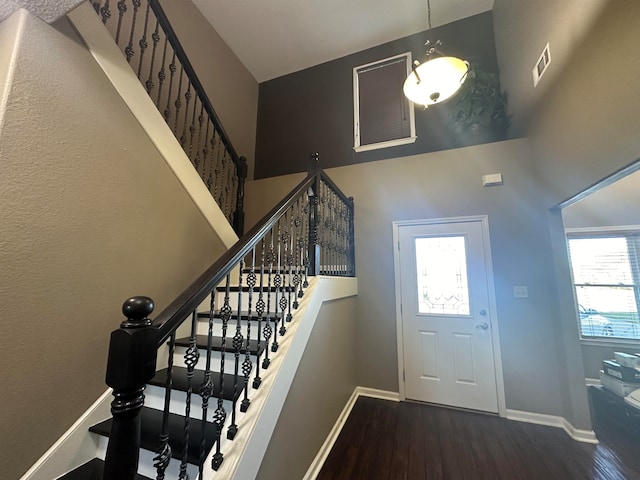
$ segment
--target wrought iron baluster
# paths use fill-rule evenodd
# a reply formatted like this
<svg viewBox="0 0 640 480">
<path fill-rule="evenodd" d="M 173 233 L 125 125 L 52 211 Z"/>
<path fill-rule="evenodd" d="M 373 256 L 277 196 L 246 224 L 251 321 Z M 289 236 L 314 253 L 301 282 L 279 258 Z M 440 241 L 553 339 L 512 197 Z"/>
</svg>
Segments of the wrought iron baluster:
<svg viewBox="0 0 640 480">
<path fill-rule="evenodd" d="M 210 294 L 210 302 L 208 322 L 206 359 L 203 382 L 200 388 L 200 395 L 202 399 L 201 434 L 200 453 L 198 465 L 199 469 L 199 478 L 203 478 L 204 461 L 207 453 L 206 448 L 206 434 L 207 420 L 209 401 L 214 393 L 214 387 L 212 379 L 211 363 L 212 357 L 212 350 L 213 332 L 215 309 L 215 286 L 214 289 Z"/>
<path fill-rule="evenodd" d="M 138 10 L 141 4 L 141 0 L 132 0 L 133 8 L 133 13 L 130 33 L 128 45 L 125 48 L 124 52 L 128 62 L 130 63 L 135 53 L 133 45 L 134 34 L 136 25 L 136 21 Z"/>
<path fill-rule="evenodd" d="M 169 119 L 171 116 L 171 99 L 173 88 L 174 79 L 177 68 L 175 61 L 176 57 L 175 51 L 173 51 L 172 60 L 169 66 L 169 70 L 170 74 L 169 79 L 169 88 L 167 94 L 167 101 L 165 109 L 163 115 L 168 125 Z"/>
<path fill-rule="evenodd" d="M 273 335 L 273 341 L 271 347 L 272 352 L 276 352 L 279 348 L 278 337 L 278 326 L 279 320 L 278 313 L 280 289 L 282 284 L 280 261 L 281 252 L 280 249 L 281 231 L 280 224 L 280 220 L 276 221 L 277 228 L 277 232 L 275 249 L 274 253 L 275 269 L 275 273 L 273 281 L 274 293 L 274 314 L 272 319 L 274 332 Z"/>
<path fill-rule="evenodd" d="M 169 442 L 168 426 L 170 409 L 171 398 L 173 379 L 173 359 L 175 347 L 176 333 L 174 330 L 171 335 L 168 343 L 169 351 L 168 355 L 167 374 L 165 382 L 165 392 L 163 414 L 161 433 L 159 440 L 159 446 L 155 453 L 157 454 L 153 459 L 153 465 L 157 473 L 156 480 L 164 480 L 166 469 L 171 461 L 172 451 Z"/>
<path fill-rule="evenodd" d="M 227 415 L 223 403 L 225 361 L 227 328 L 232 313 L 232 309 L 230 305 L 230 275 L 227 275 L 225 281 L 225 292 L 222 309 L 220 309 L 220 317 L 222 321 L 222 330 L 220 356 L 219 388 L 217 396 L 217 408 L 214 414 L 214 422 L 216 426 L 216 438 L 215 443 L 216 447 L 216 451 L 212 459 L 212 468 L 217 471 L 225 458 L 221 450 L 222 433 Z"/>
<path fill-rule="evenodd" d="M 251 359 L 251 326 L 253 311 L 253 294 L 257 280 L 255 270 L 255 247 L 253 247 L 251 251 L 251 264 L 249 274 L 247 275 L 248 297 L 247 324 L 245 348 L 245 358 L 242 364 L 242 372 L 244 376 L 244 396 L 240 408 L 241 412 L 246 412 L 250 405 L 250 401 L 248 397 L 250 375 L 253 369 L 253 365 Z M 255 355 L 259 355 L 257 351 Z"/>
<path fill-rule="evenodd" d="M 118 23 L 117 23 L 115 39 L 116 44 L 120 45 L 119 40 L 120 33 L 122 24 L 123 18 L 127 10 L 127 8 L 126 1 L 122 0 L 121 0 L 117 3 L 118 15 Z"/>
<path fill-rule="evenodd" d="M 183 443 L 182 458 L 179 470 L 179 480 L 188 480 L 187 470 L 190 429 L 191 398 L 193 391 L 193 379 L 195 367 L 199 358 L 199 351 L 197 347 L 197 311 L 193 311 L 192 316 L 191 329 L 189 341 L 189 346 L 186 351 L 184 357 L 187 370 L 187 383 L 185 413 L 183 432 Z"/>
<path fill-rule="evenodd" d="M 291 273 L 290 268 L 291 264 L 290 257 L 291 253 L 290 249 L 291 235 L 291 227 L 292 223 L 291 218 L 291 209 L 287 210 L 282 217 L 284 223 L 284 227 L 281 240 L 283 253 L 282 254 L 282 295 L 280 300 L 281 320 L 280 334 L 283 335 L 286 333 L 285 320 L 289 322 L 291 318 L 291 313 L 290 309 L 291 301 Z M 288 275 L 288 282 L 286 282 L 287 276 Z"/>
<path fill-rule="evenodd" d="M 295 212 L 293 221 L 293 225 L 295 233 L 295 244 L 294 257 L 293 255 L 295 266 L 293 280 L 293 285 L 294 289 L 293 296 L 294 300 L 292 306 L 296 310 L 299 306 L 298 300 L 302 295 L 301 265 L 302 261 L 301 254 L 303 246 L 303 242 L 301 230 L 302 228 L 302 221 L 301 196 L 296 200 L 295 207 Z"/>
<path fill-rule="evenodd" d="M 175 110 L 175 118 L 173 131 L 174 135 L 178 136 L 178 126 L 180 110 L 182 105 L 181 97 L 183 76 L 184 76 L 184 70 L 181 64 L 180 68 L 179 81 L 177 93 L 177 96 L 174 102 Z"/>
<path fill-rule="evenodd" d="M 319 262 L 319 274 L 326 274 L 326 249 L 325 236 L 326 232 L 325 225 L 325 214 L 324 191 L 322 182 L 319 182 L 318 207 L 318 240 L 319 252 L 318 256 Z"/>
<path fill-rule="evenodd" d="M 198 131 L 197 142 L 195 150 L 195 154 L 194 163 L 196 170 L 200 173 L 199 169 L 201 161 L 200 157 L 201 151 L 202 129 L 204 118 L 204 105 L 200 102 L 201 107 L 200 112 L 198 116 Z M 196 110 L 194 102 L 194 115 Z M 192 144 L 193 142 L 193 134 L 192 136 Z M 198 99 L 198 97 L 195 98 Z"/>
<path fill-rule="evenodd" d="M 155 86 L 152 78 L 153 78 L 157 47 L 160 41 L 159 26 L 157 19 L 156 19 L 154 32 L 152 34 L 152 43 L 153 45 L 151 58 L 150 62 L 148 78 L 145 82 L 145 86 L 146 90 L 151 98 L 151 92 Z M 157 107 L 159 102 L 155 102 Z M 148 6 L 149 9 L 149 3 Z"/>
<path fill-rule="evenodd" d="M 272 282 L 273 264 L 275 257 L 273 242 L 273 237 L 274 233 L 272 227 L 269 232 L 269 247 L 266 256 L 266 260 L 268 265 L 267 284 L 266 293 L 267 291 L 267 305 L 265 322 L 263 328 L 263 333 L 265 340 L 265 357 L 262 363 L 262 368 L 266 369 L 270 366 L 269 352 L 270 348 L 269 347 L 273 330 L 271 326 L 272 321 L 271 314 L 271 310 L 272 296 L 271 292 L 272 288 Z"/>
<path fill-rule="evenodd" d="M 111 12 L 109 2 L 109 0 L 106 0 L 104 5 L 100 7 L 99 8 L 99 13 L 101 17 L 102 23 L 106 25 L 107 21 L 111 18 Z M 94 3 L 94 8 L 95 8 L 97 4 L 99 7 L 100 3 L 101 2 L 98 2 Z M 95 10 L 98 12 L 98 9 Z"/>
<path fill-rule="evenodd" d="M 312 207 L 316 204 L 313 193 L 305 195 L 306 199 L 304 210 L 303 209 L 305 220 L 306 234 L 303 238 L 304 244 L 304 249 L 303 253 L 304 257 L 303 261 L 304 273 L 304 280 L 302 286 L 304 290 L 309 287 L 308 279 L 310 267 L 310 253 L 315 249 L 311 246 L 311 242 L 314 236 L 315 222 L 315 214 Z"/>
<path fill-rule="evenodd" d="M 257 352 L 260 352 L 262 345 L 262 327 L 266 305 L 264 299 L 265 251 L 265 242 L 264 237 L 261 240 L 261 257 L 259 279 L 259 292 L 258 299 L 256 303 L 256 314 L 258 323 L 257 328 Z M 252 385 L 254 389 L 258 389 L 262 381 L 260 374 L 260 354 L 258 353 L 256 360 L 256 373 Z M 268 345 L 265 346 L 265 351 L 268 350 Z"/>
<path fill-rule="evenodd" d="M 192 97 L 191 88 L 192 86 L 190 80 L 189 82 L 187 77 L 188 84 L 187 89 L 184 95 L 185 99 L 185 103 L 184 116 L 182 127 L 182 132 L 179 140 L 182 147 L 185 148 L 186 136 L 187 127 L 188 123 L 188 118 L 190 103 Z M 185 151 L 185 152 L 191 161 L 190 152 Z"/>
<path fill-rule="evenodd" d="M 349 250 L 349 267 L 348 276 L 355 276 L 355 206 L 354 197 L 349 197 L 348 214 L 349 217 L 348 222 L 348 232 L 349 240 L 348 238 Z"/>
<path fill-rule="evenodd" d="M 218 132 L 216 128 L 212 141 L 212 147 L 215 152 L 215 167 L 213 171 L 213 175 L 211 178 L 211 182 L 213 186 L 213 196 L 217 203 L 222 208 L 223 203 L 223 199 L 220 192 L 220 188 L 219 184 L 221 179 L 221 168 L 222 160 L 221 141 Z"/>
<path fill-rule="evenodd" d="M 168 44 L 168 39 L 165 35 L 164 41 L 162 58 L 161 65 L 157 75 L 158 79 L 158 92 L 156 100 L 156 105 L 160 111 L 161 109 L 160 105 L 161 101 L 162 90 L 166 76 L 165 66 L 166 64 L 166 56 Z M 166 122 L 167 117 L 163 114 Z"/>
<path fill-rule="evenodd" d="M 232 342 L 234 353 L 233 397 L 231 411 L 231 423 L 227 430 L 227 439 L 233 440 L 238 430 L 236 419 L 237 403 L 239 383 L 238 381 L 240 364 L 239 360 L 241 351 L 244 343 L 244 338 L 241 331 L 242 305 L 242 293 L 243 287 L 242 283 L 243 279 L 242 271 L 244 267 L 244 261 L 240 259 L 239 266 L 239 280 L 238 280 L 236 329 Z"/>
<path fill-rule="evenodd" d="M 335 228 L 336 222 L 335 196 L 332 190 L 327 187 L 327 195 L 328 221 L 329 239 L 328 243 L 330 258 L 330 271 L 331 275 L 337 275 L 336 236 Z"/>
<path fill-rule="evenodd" d="M 143 29 L 143 33 L 138 43 L 140 50 L 140 57 L 137 71 L 137 75 L 140 80 L 142 80 L 142 66 L 145 52 L 148 47 L 147 37 L 149 16 L 150 10 L 150 5 L 147 0 L 147 5 L 145 13 L 145 17 Z M 146 91 L 149 93 L 149 90 Z"/>
</svg>

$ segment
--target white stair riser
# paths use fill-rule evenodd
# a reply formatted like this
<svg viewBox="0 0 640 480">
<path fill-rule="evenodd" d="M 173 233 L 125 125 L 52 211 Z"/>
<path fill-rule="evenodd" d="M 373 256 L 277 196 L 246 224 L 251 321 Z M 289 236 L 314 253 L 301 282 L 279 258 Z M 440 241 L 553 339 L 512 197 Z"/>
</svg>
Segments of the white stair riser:
<svg viewBox="0 0 640 480">
<path fill-rule="evenodd" d="M 165 389 L 158 386 L 148 385 L 145 391 L 145 407 L 153 408 L 160 411 L 164 410 L 164 401 Z M 171 395 L 170 412 L 179 415 L 184 416 L 186 409 L 186 392 L 173 390 Z M 202 419 L 202 399 L 198 394 L 192 393 L 191 398 L 190 418 L 198 419 Z M 207 421 L 212 422 L 212 416 L 217 407 L 218 398 L 211 398 L 209 401 L 207 416 Z M 231 413 L 233 403 L 229 400 L 223 400 L 223 407 L 227 414 L 227 420 Z M 238 409 L 239 405 L 240 399 L 238 402 Z"/>
<path fill-rule="evenodd" d="M 224 368 L 224 373 L 233 374 L 235 370 L 235 362 L 236 358 L 234 353 L 230 351 L 226 351 L 224 357 L 225 361 Z M 176 347 L 173 359 L 173 363 L 174 367 L 186 367 L 184 356 L 187 347 Z M 210 370 L 219 373 L 221 368 L 221 352 L 217 351 L 211 351 L 211 357 Z M 207 361 L 206 354 L 203 350 L 199 350 L 200 356 L 197 363 L 194 368 L 197 370 L 205 370 Z M 239 356 L 239 367 L 238 365 L 239 376 L 242 377 L 241 368 L 246 356 L 242 352 Z M 254 366 L 252 372 L 252 376 L 255 372 L 256 356 L 250 355 L 250 360 Z M 158 369 L 162 369 L 167 367 L 167 365 L 158 365 Z M 262 362 L 262 358 L 259 360 Z"/>
<path fill-rule="evenodd" d="M 297 297 L 296 293 L 292 292 L 289 298 L 289 292 L 271 292 L 264 293 L 262 298 L 265 304 L 265 315 L 283 312 L 280 305 L 280 300 L 283 296 L 292 302 L 291 308 L 293 311 L 293 304 Z M 241 292 L 240 299 L 241 311 L 245 312 L 249 310 L 249 292 Z M 238 302 L 238 292 L 231 292 L 229 298 L 229 305 L 234 313 L 237 312 Z M 216 292 L 215 310 L 219 310 L 223 307 L 225 294 L 224 292 Z M 251 310 L 254 314 L 256 310 L 256 305 L 260 298 L 258 292 L 254 292 L 251 296 Z M 210 307 L 208 306 L 200 311 L 208 312 Z M 288 311 L 288 305 L 285 311 Z"/>
<path fill-rule="evenodd" d="M 257 339 L 258 331 L 260 332 L 260 338 L 264 340 L 263 330 L 268 321 L 264 320 L 260 321 L 254 320 L 249 321 L 245 320 L 240 320 L 240 330 L 246 341 L 247 334 L 247 327 L 249 323 L 250 328 L 249 335 L 251 340 Z M 226 333 L 227 344 L 230 344 L 237 328 L 237 319 L 232 319 L 228 321 Z M 199 335 L 208 335 L 209 323 L 208 319 L 202 317 L 198 323 L 196 333 Z M 223 333 L 223 327 L 221 319 L 214 319 L 213 328 L 213 335 L 221 337 Z M 273 331 L 275 322 L 271 320 L 270 324 Z M 278 330 L 280 327 L 281 322 L 278 318 Z M 285 327 L 287 322 L 285 320 Z"/>
</svg>

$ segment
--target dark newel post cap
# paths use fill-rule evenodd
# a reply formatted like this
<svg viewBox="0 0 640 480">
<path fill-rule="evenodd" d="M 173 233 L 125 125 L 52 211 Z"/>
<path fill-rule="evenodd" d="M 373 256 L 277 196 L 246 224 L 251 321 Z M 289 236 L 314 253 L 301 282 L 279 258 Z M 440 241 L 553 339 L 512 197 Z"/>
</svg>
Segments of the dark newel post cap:
<svg viewBox="0 0 640 480">
<path fill-rule="evenodd" d="M 319 154 L 320 153 L 317 152 L 310 154 L 309 171 L 309 172 L 314 173 L 319 169 Z"/>
<path fill-rule="evenodd" d="M 144 296 L 136 296 L 128 299 L 123 303 L 122 312 L 127 318 L 127 320 L 121 323 L 121 328 L 135 328 L 148 327 L 152 325 L 152 321 L 147 317 L 154 311 L 154 302 L 151 298 Z"/>
</svg>

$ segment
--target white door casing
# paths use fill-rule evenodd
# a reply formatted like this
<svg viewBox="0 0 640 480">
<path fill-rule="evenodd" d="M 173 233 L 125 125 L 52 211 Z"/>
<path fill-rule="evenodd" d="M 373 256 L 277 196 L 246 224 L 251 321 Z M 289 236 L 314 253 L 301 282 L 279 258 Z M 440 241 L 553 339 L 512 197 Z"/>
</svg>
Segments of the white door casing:
<svg viewBox="0 0 640 480">
<path fill-rule="evenodd" d="M 492 271 L 487 216 L 476 216 L 397 222 L 393 223 L 396 290 L 396 305 L 400 398 L 497 413 L 506 414 Z M 443 259 L 436 257 L 425 260 L 422 253 L 416 254 L 416 246 L 439 244 L 442 238 L 463 249 L 465 257 L 456 278 L 463 278 L 458 283 L 469 285 L 468 292 L 457 295 L 455 305 L 445 301 L 447 306 L 430 304 L 432 297 L 425 292 L 433 293 L 433 286 L 420 285 L 422 295 L 418 293 L 418 274 L 416 260 L 429 262 L 430 272 Z"/>
</svg>

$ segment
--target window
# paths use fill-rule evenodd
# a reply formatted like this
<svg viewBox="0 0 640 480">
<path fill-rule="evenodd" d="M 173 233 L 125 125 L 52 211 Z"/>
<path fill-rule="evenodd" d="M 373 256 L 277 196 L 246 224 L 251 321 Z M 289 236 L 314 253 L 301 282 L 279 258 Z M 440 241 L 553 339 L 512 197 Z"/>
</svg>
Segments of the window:
<svg viewBox="0 0 640 480">
<path fill-rule="evenodd" d="M 415 141 L 415 130 L 413 106 L 403 93 L 402 89 L 404 81 L 411 70 L 411 52 L 354 68 L 354 148 L 357 152 L 411 143 Z"/>
<path fill-rule="evenodd" d="M 587 234 L 569 234 L 568 241 L 573 280 L 578 304 L 581 336 L 589 339 L 600 338 L 640 339 L 640 322 L 638 312 L 640 296 L 640 282 L 638 267 L 638 253 L 640 249 L 640 232 L 627 233 Z"/>
<path fill-rule="evenodd" d="M 419 313 L 453 315 L 470 315 L 465 240 L 465 236 L 446 236 L 444 237 L 423 237 L 415 239 L 415 247 Z"/>
</svg>

